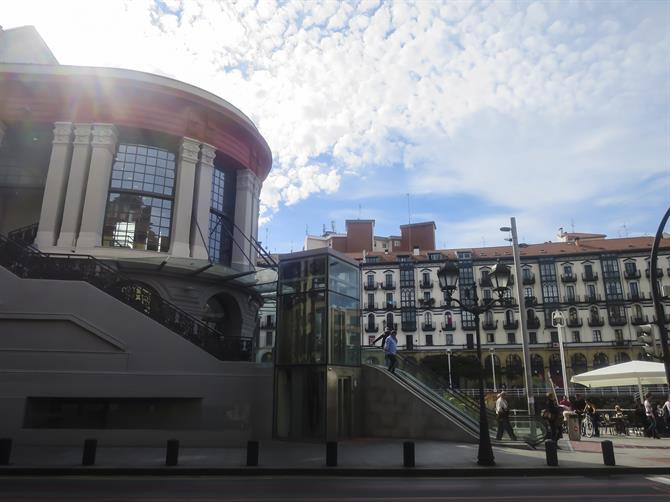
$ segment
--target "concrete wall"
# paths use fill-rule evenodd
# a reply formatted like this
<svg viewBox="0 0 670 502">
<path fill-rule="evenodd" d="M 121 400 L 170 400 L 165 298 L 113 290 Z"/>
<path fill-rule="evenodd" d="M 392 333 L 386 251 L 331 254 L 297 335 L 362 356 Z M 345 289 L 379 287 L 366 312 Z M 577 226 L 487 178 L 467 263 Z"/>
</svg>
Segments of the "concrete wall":
<svg viewBox="0 0 670 502">
<path fill-rule="evenodd" d="M 469 432 L 464 430 L 427 401 L 416 395 L 403 384 L 394 379 L 383 369 L 364 365 L 362 369 L 363 397 L 363 435 L 371 437 L 384 437 L 422 439 L 436 439 L 476 443 L 478 439 Z"/>
<path fill-rule="evenodd" d="M 84 437 L 96 437 L 106 444 L 127 445 L 161 445 L 170 437 L 180 438 L 185 445 L 238 445 L 250 438 L 269 438 L 271 433 L 272 407 L 272 366 L 249 363 L 222 362 L 150 319 L 84 282 L 20 279 L 0 266 L 0 410 L 0 435 L 11 437 L 19 444 L 79 444 Z M 186 398 L 198 400 L 200 404 L 199 420 L 194 425 L 190 411 L 184 430 L 100 430 L 22 429 L 26 397 Z"/>
</svg>

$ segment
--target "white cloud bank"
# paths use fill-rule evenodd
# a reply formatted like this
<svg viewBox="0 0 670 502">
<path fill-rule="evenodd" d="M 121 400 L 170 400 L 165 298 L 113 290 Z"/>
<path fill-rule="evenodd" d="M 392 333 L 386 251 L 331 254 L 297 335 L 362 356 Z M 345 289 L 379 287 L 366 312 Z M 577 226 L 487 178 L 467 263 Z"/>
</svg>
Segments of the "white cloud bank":
<svg viewBox="0 0 670 502">
<path fill-rule="evenodd" d="M 648 176 L 668 171 L 667 146 L 669 15 L 662 2 L 390 2 L 210 1 L 206 0 L 46 1 L 15 0 L 2 2 L 2 23 L 7 27 L 34 23 L 62 63 L 125 67 L 164 74 L 203 87 L 229 100 L 252 118 L 273 149 L 274 168 L 262 191 L 263 222 L 284 204 L 292 204 L 320 192 L 336 193 L 344 176 L 358 176 L 373 167 L 402 164 L 417 171 L 411 189 L 419 193 L 476 193 L 494 203 L 516 208 L 535 203 L 540 210 L 560 194 L 571 203 L 612 192 L 629 182 L 636 169 Z M 650 150 L 647 155 L 638 156 L 641 138 Z M 617 152 L 617 163 L 602 153 L 612 149 Z M 647 130 L 648 123 L 660 123 L 660 130 Z M 556 190 L 546 191 L 548 178 Z"/>
</svg>

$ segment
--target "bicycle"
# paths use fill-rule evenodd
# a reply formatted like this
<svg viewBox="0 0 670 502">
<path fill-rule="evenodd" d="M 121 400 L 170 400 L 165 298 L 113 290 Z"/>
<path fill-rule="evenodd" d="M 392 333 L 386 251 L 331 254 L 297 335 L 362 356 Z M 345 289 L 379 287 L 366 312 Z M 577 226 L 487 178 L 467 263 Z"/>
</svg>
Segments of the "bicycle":
<svg viewBox="0 0 670 502">
<path fill-rule="evenodd" d="M 593 437 L 594 433 L 594 425 L 592 420 L 588 414 L 585 414 L 582 420 L 581 425 L 581 435 L 584 437 L 589 438 Z"/>
</svg>

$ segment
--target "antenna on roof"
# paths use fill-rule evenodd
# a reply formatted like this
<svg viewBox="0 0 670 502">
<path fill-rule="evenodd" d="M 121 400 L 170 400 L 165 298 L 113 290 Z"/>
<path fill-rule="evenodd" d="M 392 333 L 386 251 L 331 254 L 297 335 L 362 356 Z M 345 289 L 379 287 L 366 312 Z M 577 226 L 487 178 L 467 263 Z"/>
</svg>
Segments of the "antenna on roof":
<svg viewBox="0 0 670 502">
<path fill-rule="evenodd" d="M 571 229 L 572 233 L 575 233 L 574 219 L 572 217 L 571 219 Z"/>
<path fill-rule="evenodd" d="M 326 234 L 326 225 L 324 224 L 322 224 L 322 236 L 325 236 Z"/>
<path fill-rule="evenodd" d="M 335 220 L 331 220 L 331 228 L 333 233 L 336 233 Z"/>
<path fill-rule="evenodd" d="M 408 224 L 411 224 L 411 218 L 410 199 L 410 194 L 408 193 L 406 194 L 407 198 L 408 217 Z"/>
<path fill-rule="evenodd" d="M 358 218 L 360 221 L 361 217 L 361 204 L 358 204 Z"/>
<path fill-rule="evenodd" d="M 307 236 L 309 235 L 308 224 L 306 224 L 305 227 L 305 235 Z"/>
</svg>

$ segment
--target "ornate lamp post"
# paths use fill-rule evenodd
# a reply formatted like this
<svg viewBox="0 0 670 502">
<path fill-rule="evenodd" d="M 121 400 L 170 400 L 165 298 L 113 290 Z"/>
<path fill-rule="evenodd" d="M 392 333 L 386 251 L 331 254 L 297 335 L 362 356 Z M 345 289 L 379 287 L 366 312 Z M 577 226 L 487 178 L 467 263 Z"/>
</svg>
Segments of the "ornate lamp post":
<svg viewBox="0 0 670 502">
<path fill-rule="evenodd" d="M 456 289 L 459 276 L 459 270 L 457 264 L 452 261 L 447 261 L 437 272 L 441 290 L 445 293 L 447 301 L 453 301 L 458 304 L 463 311 L 473 314 L 475 319 L 476 335 L 476 344 L 479 367 L 478 381 L 479 387 L 480 427 L 478 457 L 477 464 L 485 466 L 494 466 L 495 462 L 490 439 L 489 429 L 484 397 L 484 369 L 481 350 L 480 329 L 480 314 L 491 310 L 496 303 L 503 303 L 503 297 L 508 287 L 511 276 L 511 268 L 499 262 L 495 265 L 489 275 L 493 281 L 498 298 L 488 299 L 480 306 L 476 287 L 473 283 L 472 292 L 472 298 L 462 301 L 451 297 Z"/>
</svg>

